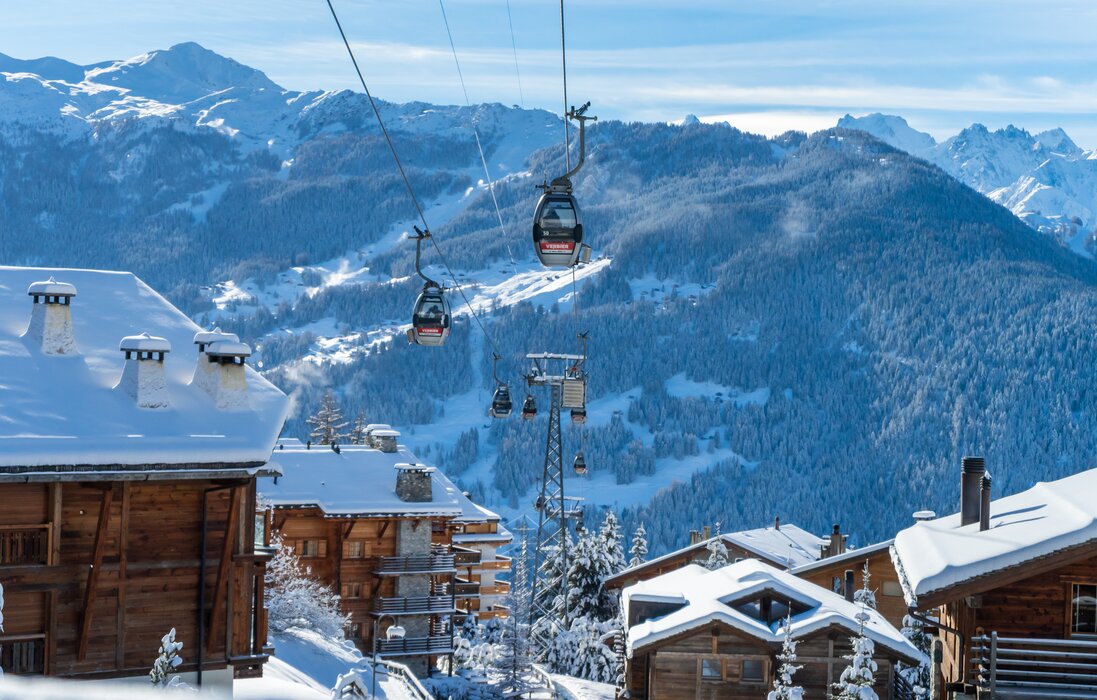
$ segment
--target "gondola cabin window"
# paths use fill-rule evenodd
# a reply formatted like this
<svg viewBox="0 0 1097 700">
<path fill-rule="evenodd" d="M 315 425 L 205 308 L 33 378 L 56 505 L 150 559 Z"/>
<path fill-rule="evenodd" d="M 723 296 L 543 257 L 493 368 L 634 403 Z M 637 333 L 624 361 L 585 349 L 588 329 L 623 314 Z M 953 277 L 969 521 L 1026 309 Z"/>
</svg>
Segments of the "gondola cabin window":
<svg viewBox="0 0 1097 700">
<path fill-rule="evenodd" d="M 1097 584 L 1085 583 L 1074 583 L 1070 586 L 1072 590 L 1071 599 L 1071 635 L 1083 637 L 1097 637 Z"/>
</svg>

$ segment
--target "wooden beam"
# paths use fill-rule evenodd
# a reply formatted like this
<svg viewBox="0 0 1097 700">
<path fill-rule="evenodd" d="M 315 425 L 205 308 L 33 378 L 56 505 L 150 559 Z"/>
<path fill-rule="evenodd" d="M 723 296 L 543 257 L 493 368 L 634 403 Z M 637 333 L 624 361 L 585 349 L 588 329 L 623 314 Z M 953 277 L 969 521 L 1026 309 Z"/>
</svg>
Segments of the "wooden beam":
<svg viewBox="0 0 1097 700">
<path fill-rule="evenodd" d="M 379 543 L 384 537 L 391 522 L 391 520 L 386 520 L 382 524 L 377 537 Z"/>
<path fill-rule="evenodd" d="M 92 616 L 93 607 L 95 603 L 99 576 L 102 566 L 110 515 L 113 499 L 113 488 L 106 488 L 103 493 L 94 546 L 92 561 L 89 567 L 84 598 L 80 632 L 77 648 L 77 660 L 82 662 L 86 659 Z"/>
<path fill-rule="evenodd" d="M 119 523 L 118 546 L 119 551 L 117 604 L 116 611 L 116 633 L 115 660 L 116 668 L 120 669 L 124 667 L 124 659 L 126 647 L 126 583 L 128 555 L 127 550 L 127 545 L 129 526 L 129 513 L 131 490 L 131 482 L 123 482 L 121 508 Z"/>
<path fill-rule="evenodd" d="M 48 556 L 48 564 L 53 567 L 60 563 L 61 528 L 62 514 L 62 483 L 50 483 L 49 488 L 50 514 L 50 550 Z"/>
<path fill-rule="evenodd" d="M 230 493 L 230 501 L 228 519 L 214 594 L 214 603 L 212 611 L 206 640 L 208 652 L 213 650 L 216 638 L 215 633 L 221 624 L 228 593 L 229 575 L 232 562 L 232 554 L 235 547 L 236 535 L 236 525 L 239 514 L 240 488 L 236 487 Z M 229 651 L 226 647 L 226 657 Z"/>
</svg>

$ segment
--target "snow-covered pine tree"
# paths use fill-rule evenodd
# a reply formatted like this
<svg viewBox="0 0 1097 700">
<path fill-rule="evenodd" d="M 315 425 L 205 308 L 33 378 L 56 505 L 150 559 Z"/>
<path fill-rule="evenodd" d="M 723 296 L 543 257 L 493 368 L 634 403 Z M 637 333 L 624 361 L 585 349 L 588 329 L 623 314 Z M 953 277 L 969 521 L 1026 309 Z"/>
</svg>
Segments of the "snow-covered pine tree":
<svg viewBox="0 0 1097 700">
<path fill-rule="evenodd" d="M 359 411 L 354 420 L 352 426 L 349 436 L 350 443 L 353 445 L 361 445 L 365 444 L 366 430 L 367 423 L 366 418 L 363 412 Z"/>
<path fill-rule="evenodd" d="M 558 547 L 553 546 L 541 553 L 544 558 L 541 562 L 539 568 L 543 576 L 536 592 L 536 600 L 531 603 L 535 610 L 540 606 L 551 611 L 551 620 L 533 619 L 534 627 L 538 629 L 545 627 L 550 630 L 567 630 L 569 618 L 566 599 L 564 593 L 567 588 L 567 572 L 564 568 L 562 551 Z M 565 538 L 569 559 L 572 558 L 575 546 L 570 533 L 566 533 Z M 529 572 L 531 578 L 536 576 L 536 572 Z"/>
<path fill-rule="evenodd" d="M 341 613 L 339 596 L 330 588 L 312 577 L 310 569 L 303 565 L 291 547 L 287 546 L 280 535 L 276 534 L 272 539 L 272 546 L 277 549 L 268 566 L 265 579 L 268 625 L 272 631 L 279 632 L 295 627 L 314 630 L 328 637 L 342 639 L 350 616 Z"/>
<path fill-rule="evenodd" d="M 306 421 L 312 427 L 310 437 L 319 444 L 326 445 L 338 443 L 348 436 L 341 431 L 349 425 L 343 418 L 343 412 L 336 401 L 332 392 L 328 390 L 322 399 L 320 409 Z"/>
<path fill-rule="evenodd" d="M 618 573 L 624 569 L 626 565 L 623 548 L 623 538 L 619 521 L 613 510 L 607 510 L 599 534 L 605 558 L 604 565 L 607 571 L 607 576 Z"/>
<path fill-rule="evenodd" d="M 865 633 L 865 621 L 870 618 L 866 610 L 866 605 L 862 603 L 861 610 L 858 614 L 859 626 L 858 634 L 851 639 L 852 653 L 843 657 L 849 661 L 849 665 L 843 670 L 838 682 L 832 685 L 835 692 L 831 696 L 833 700 L 879 700 L 878 696 L 872 688 L 875 680 L 874 675 L 878 667 L 874 659 L 874 643 Z"/>
<path fill-rule="evenodd" d="M 862 569 L 863 584 L 861 588 L 854 592 L 854 602 L 865 605 L 865 606 L 874 610 L 878 607 L 874 591 L 870 588 L 870 575 L 868 561 L 866 560 Z"/>
<path fill-rule="evenodd" d="M 528 540 L 522 537 L 520 556 L 514 558 L 513 581 L 505 602 L 511 613 L 503 620 L 502 641 L 496 659 L 495 670 L 502 678 L 503 690 L 512 693 L 520 692 L 528 686 L 532 663 L 532 653 L 529 636 L 529 607 L 530 603 L 529 590 L 524 583 L 528 578 L 527 566 Z"/>
<path fill-rule="evenodd" d="M 176 629 L 172 628 L 161 640 L 158 656 L 154 662 L 149 674 L 151 682 L 155 687 L 164 688 L 175 688 L 182 689 L 188 687 L 174 672 L 183 663 L 183 659 L 178 655 L 183 646 L 181 642 L 176 641 Z"/>
<path fill-rule="evenodd" d="M 640 523 L 635 532 L 632 540 L 632 544 L 629 552 L 630 558 L 627 566 L 631 567 L 637 566 L 645 562 L 648 552 L 648 545 L 646 537 L 646 531 L 643 523 Z"/>
<path fill-rule="evenodd" d="M 933 636 L 926 632 L 924 623 L 911 615 L 905 615 L 901 634 L 905 637 L 926 656 L 926 662 L 914 667 L 900 667 L 899 672 L 913 688 L 917 697 L 922 698 L 928 697 L 931 678 L 931 670 L 928 660 L 930 656 Z"/>
<path fill-rule="evenodd" d="M 767 696 L 767 700 L 803 700 L 804 692 L 802 687 L 793 685 L 792 676 L 802 667 L 795 664 L 797 659 L 796 650 L 796 642 L 791 635 L 791 616 L 785 619 L 783 647 L 781 653 L 776 657 L 780 664 L 777 670 L 774 686 Z"/>
<path fill-rule="evenodd" d="M 729 554 L 726 546 L 722 538 L 718 534 L 707 545 L 709 556 L 705 563 L 705 568 L 714 571 L 728 565 L 729 563 Z"/>
</svg>

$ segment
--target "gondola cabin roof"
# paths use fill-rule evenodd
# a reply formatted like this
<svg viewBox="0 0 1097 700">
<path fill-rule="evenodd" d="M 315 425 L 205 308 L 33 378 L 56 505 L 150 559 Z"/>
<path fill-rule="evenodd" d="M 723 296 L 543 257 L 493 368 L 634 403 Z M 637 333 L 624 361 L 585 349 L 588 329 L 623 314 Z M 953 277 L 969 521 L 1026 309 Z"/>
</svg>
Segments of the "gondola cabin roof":
<svg viewBox="0 0 1097 700">
<path fill-rule="evenodd" d="M 143 409 L 118 386 L 127 360 L 120 347 L 163 352 L 170 348 L 190 348 L 201 329 L 171 303 L 131 273 L 87 270 L 0 267 L 0 480 L 42 472 L 131 471 L 153 466 L 158 472 L 203 469 L 227 465 L 251 468 L 264 466 L 289 411 L 288 397 L 248 366 L 246 404 L 239 410 L 220 410 L 208 391 L 191 383 L 197 358 L 190 353 L 175 352 L 163 358 L 163 374 L 170 406 L 154 411 Z M 71 314 L 71 330 L 75 351 L 64 355 L 45 354 L 29 332 L 33 305 L 27 289 L 57 294 L 76 291 L 65 313 Z"/>
</svg>

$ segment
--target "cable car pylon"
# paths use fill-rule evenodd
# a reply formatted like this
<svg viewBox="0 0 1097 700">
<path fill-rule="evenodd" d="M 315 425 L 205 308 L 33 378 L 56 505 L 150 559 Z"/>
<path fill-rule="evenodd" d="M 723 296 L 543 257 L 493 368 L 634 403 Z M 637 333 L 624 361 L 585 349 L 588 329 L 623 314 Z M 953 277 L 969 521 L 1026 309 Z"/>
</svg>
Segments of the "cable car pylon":
<svg viewBox="0 0 1097 700">
<path fill-rule="evenodd" d="M 533 365 L 526 379 L 530 387 L 548 387 L 550 394 L 545 454 L 541 486 L 535 505 L 538 513 L 537 545 L 534 551 L 535 562 L 530 611 L 532 638 L 539 655 L 544 655 L 555 637 L 565 631 L 570 621 L 569 613 L 565 608 L 562 620 L 554 615 L 555 595 L 563 585 L 569 563 L 568 541 L 569 521 L 581 519 L 580 498 L 565 496 L 563 446 L 561 423 L 561 408 L 572 408 L 576 397 L 581 396 L 585 403 L 585 376 L 581 369 L 586 360 L 586 355 L 543 353 L 526 355 Z M 546 621 L 534 626 L 539 619 Z"/>
</svg>

